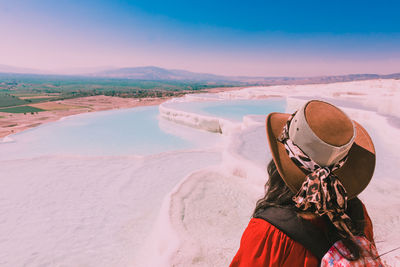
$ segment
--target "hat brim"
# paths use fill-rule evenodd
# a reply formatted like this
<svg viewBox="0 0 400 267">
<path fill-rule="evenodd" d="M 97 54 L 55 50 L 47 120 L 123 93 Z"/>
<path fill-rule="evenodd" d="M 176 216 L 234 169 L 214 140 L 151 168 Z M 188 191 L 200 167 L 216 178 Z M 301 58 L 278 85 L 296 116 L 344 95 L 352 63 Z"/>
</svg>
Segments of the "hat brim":
<svg viewBox="0 0 400 267">
<path fill-rule="evenodd" d="M 347 192 L 349 199 L 353 198 L 364 190 L 372 178 L 375 167 L 376 158 L 374 146 L 372 141 L 366 130 L 357 122 L 353 121 L 356 129 L 356 136 L 355 141 L 348 154 L 348 158 L 345 164 L 339 169 L 333 172 L 337 175 Z M 305 179 L 305 173 L 295 165 L 288 155 L 283 144 L 277 141 L 277 139 L 283 131 L 283 128 L 290 115 L 285 113 L 270 113 L 266 119 L 266 124 L 267 136 L 273 159 L 279 173 L 292 192 L 297 193 Z"/>
</svg>

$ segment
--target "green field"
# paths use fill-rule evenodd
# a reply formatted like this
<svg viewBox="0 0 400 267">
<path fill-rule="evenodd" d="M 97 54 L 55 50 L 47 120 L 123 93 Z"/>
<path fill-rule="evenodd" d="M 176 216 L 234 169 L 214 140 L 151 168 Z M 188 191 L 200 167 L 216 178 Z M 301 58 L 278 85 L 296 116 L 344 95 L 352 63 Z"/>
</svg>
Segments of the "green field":
<svg viewBox="0 0 400 267">
<path fill-rule="evenodd" d="M 28 102 L 30 104 L 36 103 L 45 102 L 51 101 L 58 100 L 58 98 L 47 98 L 43 97 L 45 98 L 38 98 L 24 99 L 24 101 Z"/>
<path fill-rule="evenodd" d="M 29 103 L 24 100 L 20 99 L 19 98 L 9 94 L 5 93 L 0 93 L 0 108 L 3 107 L 14 106 L 26 104 Z"/>
<path fill-rule="evenodd" d="M 6 108 L 2 108 L 1 107 L 0 112 L 13 113 L 24 113 L 39 112 L 44 111 L 43 109 L 35 108 L 36 107 L 24 106 L 19 106 L 17 107 Z"/>
<path fill-rule="evenodd" d="M 217 83 L 163 80 L 143 80 L 119 79 L 72 76 L 50 75 L 16 74 L 0 73 L 0 111 L 13 113 L 38 112 L 43 110 L 25 106 L 28 104 L 91 96 L 102 95 L 129 98 L 145 98 L 168 97 L 176 97 L 188 93 L 202 92 L 202 90 L 217 87 L 231 87 L 236 85 L 221 83 Z M 33 97 L 26 99 L 22 99 L 19 97 Z M 54 97 L 48 98 L 49 95 Z"/>
<path fill-rule="evenodd" d="M 0 92 L 12 92 L 12 94 L 22 96 L 23 94 L 31 96 L 37 94 L 48 94 L 52 93 L 69 94 L 73 93 L 77 94 L 82 93 L 101 93 L 108 92 L 129 93 L 137 91 L 147 91 L 151 90 L 166 91 L 178 91 L 187 90 L 194 91 L 216 87 L 235 86 L 231 84 L 182 81 L 173 81 L 167 80 L 163 81 L 122 79 L 72 76 L 50 75 L 18 74 L 12 74 L 0 73 Z"/>
</svg>

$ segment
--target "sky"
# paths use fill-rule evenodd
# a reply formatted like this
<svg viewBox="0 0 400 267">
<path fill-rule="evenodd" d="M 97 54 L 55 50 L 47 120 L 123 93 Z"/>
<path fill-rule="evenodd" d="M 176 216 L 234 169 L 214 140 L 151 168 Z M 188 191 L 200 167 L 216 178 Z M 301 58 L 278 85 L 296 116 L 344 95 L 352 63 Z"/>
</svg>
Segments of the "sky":
<svg viewBox="0 0 400 267">
<path fill-rule="evenodd" d="M 181 69 L 198 72 L 226 75 L 265 76 L 311 76 L 359 73 L 371 73 L 386 74 L 400 72 L 400 3 L 396 1 L 322 1 L 266 1 L 169 0 L 122 1 L 84 0 L 0 0 L 0 64 L 41 70 L 51 73 L 82 73 L 111 68 L 146 66 L 157 66 L 170 69 Z"/>
</svg>

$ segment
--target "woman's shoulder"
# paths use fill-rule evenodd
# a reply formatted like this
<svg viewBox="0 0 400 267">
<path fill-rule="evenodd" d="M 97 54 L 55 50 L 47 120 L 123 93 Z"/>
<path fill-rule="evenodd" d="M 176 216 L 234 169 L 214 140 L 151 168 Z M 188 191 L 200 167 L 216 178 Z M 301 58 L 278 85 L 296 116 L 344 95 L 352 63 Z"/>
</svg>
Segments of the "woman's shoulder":
<svg viewBox="0 0 400 267">
<path fill-rule="evenodd" d="M 267 243 L 280 244 L 284 244 L 289 245 L 293 241 L 285 233 L 269 222 L 263 219 L 259 218 L 252 218 L 249 223 L 243 235 L 241 242 L 246 241 L 248 245 L 252 243 L 259 244 L 257 243 L 263 244 Z"/>
<path fill-rule="evenodd" d="M 252 218 L 243 234 L 239 249 L 230 266 L 234 267 L 239 266 L 318 266 L 318 259 L 302 245 L 289 237 L 283 232 L 267 221 L 259 218 Z"/>
<path fill-rule="evenodd" d="M 318 259 L 305 247 L 300 243 L 292 239 L 283 231 L 266 220 L 261 218 L 252 218 L 245 230 L 242 236 L 239 249 L 234 258 L 230 266 L 234 267 L 241 266 L 318 266 Z M 364 233 L 368 240 L 373 241 L 372 223 L 364 205 L 360 200 L 357 211 L 363 213 L 364 227 Z M 305 218 L 314 225 L 314 227 L 323 231 L 326 230 L 325 220 L 320 217 Z"/>
</svg>

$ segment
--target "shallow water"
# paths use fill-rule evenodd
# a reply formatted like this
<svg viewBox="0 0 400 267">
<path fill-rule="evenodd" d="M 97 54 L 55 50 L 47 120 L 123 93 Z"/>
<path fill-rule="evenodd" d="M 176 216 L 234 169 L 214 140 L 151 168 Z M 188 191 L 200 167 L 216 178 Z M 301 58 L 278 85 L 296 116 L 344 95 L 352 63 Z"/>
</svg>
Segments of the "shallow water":
<svg viewBox="0 0 400 267">
<path fill-rule="evenodd" d="M 251 114 L 254 115 L 266 115 L 272 112 L 285 112 L 285 99 L 264 99 L 262 100 L 240 100 L 224 101 L 220 103 L 209 103 L 204 106 L 203 110 L 208 113 L 220 117 L 236 120 L 241 120 L 243 116 Z"/>
<path fill-rule="evenodd" d="M 226 100 L 218 101 L 196 102 L 191 102 L 175 103 L 171 104 L 174 108 L 196 113 L 220 117 L 228 119 L 235 121 L 242 121 L 243 116 L 251 114 L 254 115 L 266 115 L 272 112 L 284 112 L 285 110 L 286 102 L 284 98 L 271 98 L 269 99 L 247 100 Z"/>
<path fill-rule="evenodd" d="M 46 155 L 147 155 L 170 151 L 203 148 L 213 146 L 220 142 L 221 136 L 217 134 L 195 129 L 177 124 L 159 117 L 158 106 L 152 106 L 83 114 L 68 117 L 56 122 L 50 123 L 10 136 L 13 142 L 0 143 L 0 159 L 29 158 Z M 285 100 L 280 99 L 248 100 L 230 100 L 203 102 L 173 103 L 172 105 L 177 108 L 208 115 L 222 117 L 236 121 L 240 121 L 244 115 L 253 114 L 267 114 L 274 111 L 284 111 Z"/>
<path fill-rule="evenodd" d="M 68 117 L 56 122 L 50 123 L 10 136 L 13 142 L 5 143 L 0 143 L 0 159 L 26 158 L 51 154 L 107 155 L 146 155 L 169 151 L 187 149 L 194 149 L 215 144 L 220 139 L 219 135 L 197 130 L 179 125 L 158 117 L 158 106 L 144 107 L 100 112 L 84 114 Z"/>
</svg>

